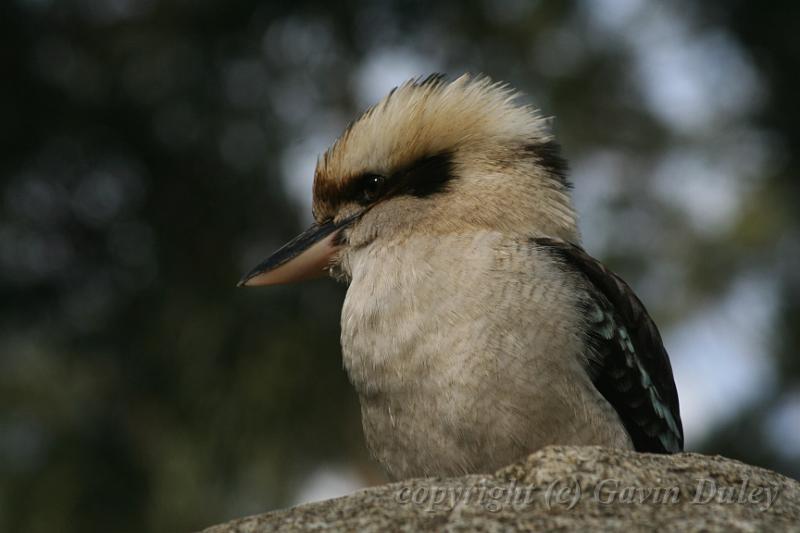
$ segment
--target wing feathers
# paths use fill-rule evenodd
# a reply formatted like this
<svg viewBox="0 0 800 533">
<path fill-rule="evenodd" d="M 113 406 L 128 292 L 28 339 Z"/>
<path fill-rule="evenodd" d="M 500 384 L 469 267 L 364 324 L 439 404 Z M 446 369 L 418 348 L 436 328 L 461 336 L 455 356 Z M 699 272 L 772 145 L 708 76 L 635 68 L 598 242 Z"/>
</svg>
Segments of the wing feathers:
<svg viewBox="0 0 800 533">
<path fill-rule="evenodd" d="M 584 277 L 587 282 L 587 289 L 582 299 L 587 326 L 588 370 L 596 388 L 617 412 L 638 451 L 671 453 L 683 450 L 683 434 L 677 393 L 668 356 L 657 328 L 641 302 L 626 283 L 579 247 L 570 243 L 550 238 L 537 238 L 532 241 L 547 250 L 566 267 Z"/>
</svg>

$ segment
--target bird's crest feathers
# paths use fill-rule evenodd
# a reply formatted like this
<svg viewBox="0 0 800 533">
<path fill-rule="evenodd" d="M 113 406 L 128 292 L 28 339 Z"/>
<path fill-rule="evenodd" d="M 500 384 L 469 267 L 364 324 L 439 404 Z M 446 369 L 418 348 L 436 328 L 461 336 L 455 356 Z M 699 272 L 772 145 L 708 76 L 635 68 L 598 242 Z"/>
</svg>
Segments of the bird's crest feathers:
<svg viewBox="0 0 800 533">
<path fill-rule="evenodd" d="M 343 134 L 318 160 L 314 181 L 315 212 L 325 211 L 351 181 L 370 173 L 389 175 L 395 170 L 413 165 L 417 161 L 444 153 L 469 152 L 488 155 L 511 146 L 544 145 L 551 140 L 546 120 L 531 106 L 518 104 L 519 93 L 503 83 L 497 83 L 484 76 L 474 77 L 466 74 L 448 83 L 441 74 L 408 81 L 396 88 L 347 127 Z"/>
</svg>

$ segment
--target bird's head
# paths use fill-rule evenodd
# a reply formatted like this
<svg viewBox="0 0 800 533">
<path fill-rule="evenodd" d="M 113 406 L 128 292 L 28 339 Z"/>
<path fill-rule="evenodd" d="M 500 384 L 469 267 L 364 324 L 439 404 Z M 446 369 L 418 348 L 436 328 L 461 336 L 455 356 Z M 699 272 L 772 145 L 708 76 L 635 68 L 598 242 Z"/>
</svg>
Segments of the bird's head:
<svg viewBox="0 0 800 533">
<path fill-rule="evenodd" d="M 402 246 L 411 236 L 428 236 L 489 230 L 525 236 L 549 236 L 571 241 L 577 240 L 576 222 L 565 174 L 566 165 L 542 118 L 535 109 L 515 103 L 519 94 L 486 78 L 464 75 L 449 83 L 439 75 L 402 84 L 353 122 L 318 161 L 313 184 L 313 212 L 316 223 L 242 278 L 240 285 L 264 285 L 286 283 L 320 276 L 332 269 L 346 278 L 348 273 L 338 268 L 348 253 L 380 240 Z"/>
</svg>

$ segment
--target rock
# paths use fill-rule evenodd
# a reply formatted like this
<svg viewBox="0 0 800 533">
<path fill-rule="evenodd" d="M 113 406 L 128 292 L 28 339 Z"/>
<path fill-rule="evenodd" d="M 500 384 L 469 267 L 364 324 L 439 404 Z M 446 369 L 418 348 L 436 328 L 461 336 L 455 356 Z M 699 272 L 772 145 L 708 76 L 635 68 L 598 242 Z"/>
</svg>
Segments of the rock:
<svg viewBox="0 0 800 533">
<path fill-rule="evenodd" d="M 703 531 L 800 531 L 800 483 L 770 471 L 718 456 L 708 456 L 690 453 L 668 456 L 592 447 L 548 447 L 492 475 L 470 475 L 457 478 L 414 479 L 365 489 L 345 497 L 303 505 L 236 520 L 206 529 L 204 533 L 232 533 L 326 529 L 381 532 L 400 529 L 412 531 L 464 530 L 520 531 L 567 530 L 639 531 L 644 530 Z"/>
</svg>

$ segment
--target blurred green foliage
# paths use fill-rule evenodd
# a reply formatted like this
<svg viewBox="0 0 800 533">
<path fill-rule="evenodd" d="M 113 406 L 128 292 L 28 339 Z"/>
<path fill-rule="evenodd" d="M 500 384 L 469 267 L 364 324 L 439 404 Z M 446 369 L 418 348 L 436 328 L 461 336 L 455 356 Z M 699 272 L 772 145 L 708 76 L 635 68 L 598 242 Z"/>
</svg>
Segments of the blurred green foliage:
<svg viewBox="0 0 800 533">
<path fill-rule="evenodd" d="M 768 354 L 778 376 L 771 388 L 718 427 L 700 447 L 799 476 L 796 456 L 779 453 L 765 421 L 800 389 L 797 351 L 800 341 L 797 182 L 800 109 L 795 102 L 800 41 L 796 36 L 797 4 L 783 0 L 764 8 L 753 2 L 674 2 L 693 35 L 726 35 L 754 65 L 761 103 L 736 119 L 767 137 L 773 163 L 755 166 L 756 179 L 723 230 L 705 232 L 658 192 L 651 165 L 670 150 L 698 145 L 697 138 L 665 121 L 630 80 L 636 46 L 591 28 L 585 2 L 296 2 L 141 0 L 10 0 L 0 7 L 0 375 L 0 531 L 183 531 L 290 503 L 304 477 L 321 463 L 348 463 L 372 477 L 361 435 L 357 403 L 340 363 L 337 319 L 345 288 L 326 281 L 269 290 L 234 290 L 239 274 L 304 226 L 308 217 L 284 177 L 292 168 L 286 153 L 303 151 L 309 138 L 333 134 L 362 109 L 369 78 L 397 66 L 393 49 L 454 74 L 467 70 L 509 81 L 557 121 L 555 127 L 569 157 L 585 169 L 603 162 L 598 146 L 622 161 L 615 193 L 602 196 L 607 231 L 584 227 L 599 254 L 634 284 L 665 329 L 719 296 L 741 275 L 756 271 L 774 281 L 780 298 Z M 707 158 L 725 158 L 713 142 L 727 124 L 724 120 L 702 139 Z"/>
</svg>

